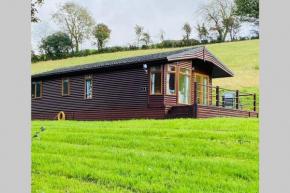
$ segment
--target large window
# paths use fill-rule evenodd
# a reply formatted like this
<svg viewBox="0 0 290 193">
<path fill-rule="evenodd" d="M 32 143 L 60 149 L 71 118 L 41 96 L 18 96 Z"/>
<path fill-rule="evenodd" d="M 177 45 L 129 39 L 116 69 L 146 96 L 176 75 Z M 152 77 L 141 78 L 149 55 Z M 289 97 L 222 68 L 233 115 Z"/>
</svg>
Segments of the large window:
<svg viewBox="0 0 290 193">
<path fill-rule="evenodd" d="M 209 82 L 209 76 L 207 75 L 196 73 L 195 74 L 195 81 L 200 84 L 197 85 L 197 103 L 200 104 L 208 105 L 209 103 L 209 86 L 208 88 Z"/>
<path fill-rule="evenodd" d="M 31 98 L 33 99 L 42 98 L 42 82 L 40 81 L 33 81 L 31 87 Z"/>
<path fill-rule="evenodd" d="M 70 79 L 68 78 L 63 78 L 62 81 L 62 96 L 69 96 L 70 94 Z"/>
<path fill-rule="evenodd" d="M 84 98 L 87 99 L 92 99 L 93 85 L 92 87 L 93 82 L 93 78 L 92 74 L 86 74 L 85 77 L 85 94 Z"/>
<path fill-rule="evenodd" d="M 189 69 L 184 68 L 180 67 L 179 74 L 179 80 L 178 97 L 178 102 L 181 103 L 186 104 L 190 104 L 190 92 L 191 84 L 190 80 L 191 76 L 191 70 Z"/>
<path fill-rule="evenodd" d="M 175 82 L 176 78 L 176 66 L 174 65 L 168 65 L 167 68 L 167 75 L 166 90 L 166 94 L 173 95 L 177 94 L 176 93 L 176 86 Z"/>
<path fill-rule="evenodd" d="M 162 73 L 161 66 L 154 66 L 150 68 L 150 94 L 153 95 L 158 95 L 162 94 Z"/>
</svg>

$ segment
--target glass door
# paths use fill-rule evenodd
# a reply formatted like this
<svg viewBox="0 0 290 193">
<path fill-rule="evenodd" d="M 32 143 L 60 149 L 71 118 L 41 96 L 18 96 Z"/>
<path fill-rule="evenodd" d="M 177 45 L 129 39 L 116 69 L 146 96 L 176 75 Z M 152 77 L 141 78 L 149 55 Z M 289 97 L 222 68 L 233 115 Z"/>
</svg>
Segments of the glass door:
<svg viewBox="0 0 290 193">
<path fill-rule="evenodd" d="M 191 103 L 190 100 L 191 99 L 190 94 L 191 83 L 190 80 L 191 75 L 190 74 L 191 71 L 188 69 L 184 68 L 180 68 L 179 75 L 178 93 L 178 103 L 186 104 L 190 104 Z"/>
<path fill-rule="evenodd" d="M 209 86 L 208 88 L 209 82 L 209 76 L 207 75 L 196 73 L 195 74 L 195 80 L 198 84 L 197 85 L 197 103 L 199 104 L 208 105 L 209 103 Z"/>
</svg>

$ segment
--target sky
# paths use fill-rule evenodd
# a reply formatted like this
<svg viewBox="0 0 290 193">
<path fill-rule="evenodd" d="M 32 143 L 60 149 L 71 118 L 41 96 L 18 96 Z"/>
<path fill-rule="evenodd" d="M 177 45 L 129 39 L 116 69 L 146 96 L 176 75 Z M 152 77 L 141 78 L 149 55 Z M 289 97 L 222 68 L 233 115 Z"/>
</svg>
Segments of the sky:
<svg viewBox="0 0 290 193">
<path fill-rule="evenodd" d="M 73 1 L 87 8 L 91 13 L 96 23 L 105 23 L 112 30 L 110 39 L 106 46 L 123 46 L 134 43 L 135 39 L 134 26 L 137 24 L 144 27 L 144 31 L 149 32 L 154 43 L 159 42 L 158 33 L 159 35 L 161 28 L 165 33 L 165 39 L 169 39 L 173 40 L 182 39 L 183 34 L 182 29 L 182 25 L 187 21 L 193 28 L 191 38 L 197 38 L 197 34 L 194 28 L 199 20 L 195 14 L 196 11 L 199 5 L 203 0 L 181 0 L 177 1 L 171 0 L 75 0 Z M 32 49 L 37 53 L 37 44 L 43 36 L 48 35 L 53 32 L 59 30 L 58 26 L 53 21 L 51 17 L 52 13 L 56 11 L 59 3 L 64 3 L 69 0 L 45 0 L 43 5 L 40 9 L 39 7 L 37 17 L 42 21 L 35 24 L 31 24 L 32 35 L 31 36 L 31 41 Z M 91 49 L 96 47 L 92 45 L 93 39 L 89 39 L 80 45 L 80 49 Z M 241 28 L 240 35 L 245 36 L 249 34 L 249 26 L 246 25 Z"/>
</svg>

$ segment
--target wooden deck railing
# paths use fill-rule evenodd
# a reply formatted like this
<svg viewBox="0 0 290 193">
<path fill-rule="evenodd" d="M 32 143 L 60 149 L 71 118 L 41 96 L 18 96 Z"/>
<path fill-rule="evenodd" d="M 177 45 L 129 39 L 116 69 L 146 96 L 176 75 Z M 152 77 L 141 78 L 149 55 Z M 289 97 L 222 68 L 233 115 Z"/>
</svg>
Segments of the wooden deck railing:
<svg viewBox="0 0 290 193">
<path fill-rule="evenodd" d="M 217 106 L 227 108 L 232 108 L 251 111 L 256 111 L 257 109 L 257 100 L 256 93 L 250 93 L 244 92 L 237 90 L 228 89 L 217 86 L 206 85 L 195 82 L 194 83 L 194 104 L 201 104 L 206 105 Z"/>
</svg>

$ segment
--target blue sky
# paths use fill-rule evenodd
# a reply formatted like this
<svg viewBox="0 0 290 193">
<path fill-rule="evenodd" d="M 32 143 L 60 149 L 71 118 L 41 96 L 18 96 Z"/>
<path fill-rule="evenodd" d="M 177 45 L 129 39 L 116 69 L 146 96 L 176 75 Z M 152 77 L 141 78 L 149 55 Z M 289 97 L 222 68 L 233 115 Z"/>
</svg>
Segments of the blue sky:
<svg viewBox="0 0 290 193">
<path fill-rule="evenodd" d="M 177 1 L 171 0 L 93 0 L 75 0 L 75 2 L 87 8 L 91 13 L 97 24 L 98 23 L 106 23 L 112 31 L 110 40 L 107 45 L 110 46 L 117 46 L 115 45 L 123 46 L 134 42 L 135 38 L 134 31 L 134 26 L 137 24 L 143 26 L 145 30 L 149 32 L 154 42 L 159 42 L 158 35 L 161 29 L 165 31 L 165 39 L 181 39 L 183 33 L 181 29 L 183 24 L 187 21 L 193 28 L 200 19 L 194 15 L 197 9 L 199 4 L 202 0 L 181 0 Z M 31 26 L 32 33 L 31 44 L 33 49 L 37 52 L 37 45 L 42 35 L 58 30 L 58 28 L 51 18 L 51 14 L 57 9 L 57 4 L 67 2 L 67 0 L 51 0 L 45 1 L 44 5 L 40 8 L 37 16 L 41 19 L 41 23 L 33 24 Z M 88 40 L 81 44 L 81 49 L 94 48 L 92 44 L 92 40 Z M 249 34 L 249 25 L 244 25 L 239 34 L 241 36 L 245 36 Z M 194 28 L 191 37 L 193 38 L 197 38 L 197 34 Z"/>
</svg>

